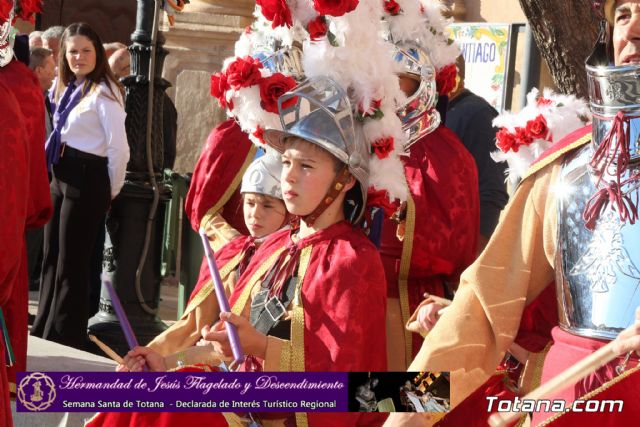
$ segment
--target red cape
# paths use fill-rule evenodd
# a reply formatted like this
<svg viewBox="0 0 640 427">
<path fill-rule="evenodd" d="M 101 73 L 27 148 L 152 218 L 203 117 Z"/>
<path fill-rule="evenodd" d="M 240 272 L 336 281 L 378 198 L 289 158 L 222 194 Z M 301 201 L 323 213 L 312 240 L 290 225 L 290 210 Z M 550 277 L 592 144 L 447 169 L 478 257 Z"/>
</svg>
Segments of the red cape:
<svg viewBox="0 0 640 427">
<path fill-rule="evenodd" d="M 17 99 L 9 88 L 12 83 L 6 79 L 5 75 L 0 67 L 0 138 L 0 144 L 2 151 L 0 158 L 0 190 L 3 196 L 3 204 L 0 210 L 0 265 L 0 304 L 3 308 L 12 305 L 11 298 L 14 286 L 19 285 L 22 278 L 26 273 L 23 256 L 24 250 L 24 233 L 27 214 L 27 199 L 28 183 L 25 177 L 29 175 L 28 162 L 28 150 L 27 131 L 24 118 Z M 9 387 L 5 365 L 5 350 L 3 340 L 0 340 L 0 425 L 12 426 L 12 422 L 9 398 Z"/>
<path fill-rule="evenodd" d="M 386 332 L 385 323 L 386 289 L 383 270 L 377 250 L 361 231 L 355 229 L 344 220 L 299 241 L 297 245 L 301 250 L 299 274 L 303 275 L 301 297 L 304 314 L 303 319 L 293 317 L 291 327 L 291 369 L 309 371 L 386 371 Z M 247 269 L 240 279 L 230 299 L 232 311 L 239 313 L 250 301 L 248 295 L 254 283 L 261 279 L 274 261 L 272 254 L 291 245 L 290 230 L 284 230 L 269 237 L 258 249 Z M 385 415 L 369 417 L 356 413 L 348 414 L 308 413 L 309 426 L 349 426 L 372 423 L 378 425 Z"/>
<path fill-rule="evenodd" d="M 390 297 L 401 298 L 403 326 L 423 298 L 424 291 L 443 297 L 442 281 L 457 284 L 461 272 L 475 260 L 479 230 L 479 197 L 476 165 L 472 156 L 453 132 L 443 125 L 411 146 L 409 156 L 403 158 L 411 199 L 408 205 L 404 241 L 400 242 L 396 236 L 397 225 L 389 219 L 384 221 L 381 248 L 381 253 L 389 288 L 388 293 Z M 406 331 L 406 341 L 413 344 L 409 355 L 412 359 L 420 348 L 423 340 L 420 336 Z"/>
<path fill-rule="evenodd" d="M 185 202 L 185 209 L 194 230 L 198 231 L 205 216 L 222 210 L 222 216 L 230 225 L 244 235 L 249 234 L 244 223 L 242 211 L 242 200 L 239 193 L 239 189 L 243 175 L 256 154 L 256 148 L 234 120 L 230 119 L 222 123 L 212 130 L 195 168 L 188 193 Z"/>
<path fill-rule="evenodd" d="M 35 75 L 23 64 L 15 60 L 0 69 L 0 80 L 4 81 L 18 100 L 27 132 L 28 165 L 26 175 L 18 176 L 16 180 L 27 179 L 28 187 L 21 195 L 27 203 L 27 212 L 26 219 L 21 228 L 22 233 L 28 228 L 42 227 L 51 218 L 52 206 L 45 160 L 45 124 L 44 120 L 45 110 L 43 92 Z M 25 371 L 26 365 L 28 330 L 28 280 L 26 250 L 24 244 L 16 253 L 20 253 L 22 258 L 21 272 L 15 279 L 9 304 L 2 305 L 16 359 L 16 363 L 8 372 L 11 389 L 15 391 L 16 372 Z M 9 107 L 3 105 L 2 110 Z"/>
</svg>

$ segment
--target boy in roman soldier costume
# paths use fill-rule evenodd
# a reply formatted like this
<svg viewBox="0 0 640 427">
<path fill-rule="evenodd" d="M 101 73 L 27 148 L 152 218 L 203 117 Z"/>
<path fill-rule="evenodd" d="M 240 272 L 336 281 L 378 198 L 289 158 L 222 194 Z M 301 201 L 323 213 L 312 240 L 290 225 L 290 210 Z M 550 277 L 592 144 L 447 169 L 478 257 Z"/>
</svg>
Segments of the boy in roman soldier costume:
<svg viewBox="0 0 640 427">
<path fill-rule="evenodd" d="M 386 216 L 382 228 L 382 238 L 380 248 L 388 284 L 387 347 L 390 370 L 405 370 L 422 344 L 422 337 L 405 329 L 411 313 L 415 311 L 426 293 L 440 297 L 451 298 L 457 286 L 459 275 L 475 258 L 479 231 L 479 201 L 476 166 L 473 158 L 452 131 L 445 127 L 436 106 L 439 94 L 443 99 L 455 86 L 455 60 L 459 52 L 455 44 L 450 44 L 444 29 L 446 22 L 440 13 L 439 6 L 429 1 L 400 0 L 385 2 L 390 39 L 396 44 L 395 59 L 400 65 L 400 86 L 407 98 L 398 112 L 408 138 L 404 145 L 403 166 L 409 193 L 406 201 L 392 218 Z"/>
<path fill-rule="evenodd" d="M 231 294 L 238 279 L 249 263 L 257 247 L 271 234 L 287 224 L 288 215 L 282 199 L 282 192 L 280 186 L 280 172 L 282 168 L 279 157 L 272 152 L 253 161 L 245 173 L 240 190 L 243 197 L 243 207 L 245 224 L 250 233 L 245 236 L 234 229 L 219 215 L 213 215 L 203 223 L 211 245 L 216 254 L 216 260 L 224 283 L 227 296 Z M 164 332 L 152 340 L 147 346 L 165 356 L 178 352 L 196 344 L 201 338 L 201 330 L 204 326 L 213 324 L 218 319 L 220 310 L 215 295 L 208 265 L 205 258 L 202 264 L 199 279 L 181 319 Z"/>
<path fill-rule="evenodd" d="M 284 131 L 266 130 L 264 137 L 272 147 L 282 153 L 283 169 L 281 178 L 284 199 L 288 212 L 299 217 L 299 227 L 276 233 L 259 248 L 230 298 L 233 313 L 222 313 L 220 318 L 236 325 L 243 350 L 261 361 L 264 371 L 378 371 L 386 368 L 385 353 L 363 350 L 369 348 L 384 348 L 385 283 L 381 261 L 375 247 L 356 226 L 362 219 L 366 198 L 368 170 L 368 152 L 360 130 L 354 121 L 345 91 L 329 78 L 314 78 L 279 99 L 280 108 L 293 98 L 295 105 L 281 111 Z M 298 414 L 283 414 L 301 424 L 307 421 L 321 425 L 355 425 L 360 414 Z M 145 363 L 155 370 L 166 370 L 166 362 L 139 348 L 126 356 L 129 370 L 139 370 Z M 202 332 L 205 340 L 214 342 L 210 352 L 231 357 L 227 333 L 219 325 L 214 328 L 205 327 Z M 285 419 L 262 421 L 281 424 Z"/>
<path fill-rule="evenodd" d="M 564 399 L 568 404 L 577 399 L 623 399 L 623 412 L 589 413 L 589 422 L 601 425 L 630 425 L 636 423 L 640 412 L 636 397 L 639 386 L 637 359 L 640 324 L 640 295 L 637 291 L 640 275 L 637 246 L 639 226 L 637 222 L 638 172 L 637 96 L 640 90 L 637 74 L 637 52 L 640 47 L 640 0 L 608 0 L 605 5 L 611 32 L 603 26 L 600 41 L 587 63 L 593 124 L 570 134 L 544 152 L 524 175 L 494 235 L 482 255 L 461 277 L 461 284 L 453 302 L 430 332 L 410 369 L 459 370 L 452 378 L 452 385 L 462 384 L 466 390 L 451 391 L 458 402 L 469 394 L 469 385 L 482 383 L 491 373 L 513 341 L 525 311 L 550 290 L 556 292 L 557 318 L 542 366 L 541 381 L 545 382 L 613 340 L 619 356 L 577 382 L 545 399 Z M 535 412 L 532 424 L 574 425 L 583 414 L 571 411 L 557 414 Z M 499 143 L 517 147 L 528 142 L 499 134 Z"/>
<path fill-rule="evenodd" d="M 25 65 L 15 59 L 10 38 L 14 18 L 33 21 L 35 13 L 41 11 L 40 2 L 17 1 L 14 11 L 14 0 L 0 0 L 0 79 L 19 102 L 20 114 L 23 118 L 22 123 L 26 131 L 27 169 L 25 173 L 14 177 L 17 181 L 26 181 L 27 186 L 25 190 L 20 192 L 20 199 L 26 203 L 26 217 L 18 229 L 23 236 L 26 229 L 41 227 L 51 218 L 52 207 L 45 162 L 44 145 L 45 137 L 44 114 L 44 100 L 40 86 L 36 77 Z M 13 275 L 3 291 L 10 293 L 1 305 L 15 359 L 13 366 L 8 371 L 9 384 L 12 394 L 16 391 L 16 372 L 26 370 L 28 330 L 28 288 L 27 259 L 24 239 L 21 239 L 21 246 L 13 248 L 5 246 L 6 253 L 16 253 L 21 257 L 19 272 Z M 1 116 L 5 116 L 5 109 L 11 110 L 12 103 L 8 100 L 5 105 L 3 96 Z M 5 206 L 21 201 L 9 199 Z M 3 191 L 14 192 L 6 186 Z M 12 219 L 8 224 L 16 220 Z"/>
</svg>

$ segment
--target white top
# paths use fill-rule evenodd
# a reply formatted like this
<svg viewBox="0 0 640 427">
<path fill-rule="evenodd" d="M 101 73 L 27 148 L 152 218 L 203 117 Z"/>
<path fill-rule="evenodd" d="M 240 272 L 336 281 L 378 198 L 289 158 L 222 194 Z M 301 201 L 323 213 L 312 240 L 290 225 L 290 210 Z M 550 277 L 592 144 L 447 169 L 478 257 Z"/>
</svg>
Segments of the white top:
<svg viewBox="0 0 640 427">
<path fill-rule="evenodd" d="M 102 82 L 91 90 L 78 104 L 71 112 L 61 132 L 61 141 L 71 147 L 84 152 L 108 158 L 108 170 L 111 188 L 111 197 L 114 198 L 120 191 L 124 183 L 126 168 L 129 158 L 129 147 L 125 127 L 126 114 L 124 110 L 124 102 L 118 89 L 114 88 L 113 92 L 119 101 L 114 100 L 113 96 L 106 83 Z"/>
</svg>

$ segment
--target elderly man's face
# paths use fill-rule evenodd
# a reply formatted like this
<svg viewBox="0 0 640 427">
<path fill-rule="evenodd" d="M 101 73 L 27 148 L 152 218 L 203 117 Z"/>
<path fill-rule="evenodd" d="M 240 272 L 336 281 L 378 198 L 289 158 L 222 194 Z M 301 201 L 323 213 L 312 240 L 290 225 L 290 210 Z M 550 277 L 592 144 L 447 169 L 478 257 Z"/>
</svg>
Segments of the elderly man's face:
<svg viewBox="0 0 640 427">
<path fill-rule="evenodd" d="M 116 78 L 120 79 L 127 76 L 131 74 L 130 63 L 130 54 L 127 49 L 118 49 L 108 60 L 110 67 Z"/>
<path fill-rule="evenodd" d="M 60 42 L 58 39 L 52 38 L 48 38 L 50 39 L 43 39 L 43 47 L 49 49 L 53 52 L 53 56 L 55 63 L 56 61 L 57 64 L 60 47 Z"/>
<path fill-rule="evenodd" d="M 615 65 L 640 64 L 640 0 L 617 0 L 615 6 L 613 37 L 613 48 Z"/>
</svg>

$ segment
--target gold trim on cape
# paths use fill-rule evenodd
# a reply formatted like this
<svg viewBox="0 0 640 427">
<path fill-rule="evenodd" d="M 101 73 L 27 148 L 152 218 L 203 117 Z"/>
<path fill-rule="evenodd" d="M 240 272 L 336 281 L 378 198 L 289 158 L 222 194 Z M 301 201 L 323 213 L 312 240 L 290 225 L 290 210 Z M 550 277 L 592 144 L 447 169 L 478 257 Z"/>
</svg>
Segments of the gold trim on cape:
<svg viewBox="0 0 640 427">
<path fill-rule="evenodd" d="M 590 132 L 575 141 L 559 150 L 549 155 L 543 159 L 539 162 L 532 165 L 526 172 L 523 176 L 521 181 L 525 180 L 525 179 L 539 171 L 545 167 L 552 163 L 560 157 L 570 151 L 592 140 L 592 133 Z"/>
<path fill-rule="evenodd" d="M 291 371 L 305 371 L 304 332 L 305 332 L 304 313 L 302 298 L 302 288 L 305 276 L 310 262 L 310 258 L 312 251 L 312 246 L 307 246 L 302 249 L 300 257 L 296 290 L 292 308 L 291 329 L 291 341 L 288 365 Z M 308 422 L 307 413 L 301 412 L 297 412 L 295 415 L 297 427 L 308 427 Z M 281 360 L 281 362 L 287 363 L 287 360 Z"/>
<path fill-rule="evenodd" d="M 186 316 L 204 301 L 214 290 L 213 285 L 213 281 L 209 280 L 198 292 L 191 300 L 187 306 L 181 318 L 182 319 L 186 318 Z M 219 271 L 223 286 L 228 279 L 229 274 L 233 273 L 240 262 L 242 258 L 243 253 L 239 252 L 220 269 Z M 230 293 L 232 293 L 234 289 L 229 289 Z"/>
<path fill-rule="evenodd" d="M 263 277 L 276 261 L 279 256 L 286 248 L 283 246 L 275 251 L 258 269 L 251 278 L 243 290 L 242 293 L 231 309 L 232 313 L 237 315 L 241 315 L 251 295 L 251 292 L 256 283 Z"/>
<path fill-rule="evenodd" d="M 210 219 L 212 217 L 216 215 L 228 201 L 239 185 L 246 170 L 254 159 L 257 149 L 258 148 L 252 143 L 248 153 L 242 166 L 239 170 L 231 183 L 227 188 L 221 197 L 214 206 L 207 211 L 200 221 L 200 228 L 204 228 Z"/>
<path fill-rule="evenodd" d="M 412 333 L 404 327 L 411 316 L 408 289 L 408 278 L 410 269 L 413 250 L 413 241 L 415 229 L 415 221 L 416 215 L 415 208 L 415 204 L 410 193 L 407 202 L 407 210 L 405 222 L 405 229 L 399 274 L 398 279 L 399 296 L 401 308 L 402 322 L 405 341 L 405 358 L 406 366 L 410 365 L 413 359 Z"/>
</svg>

